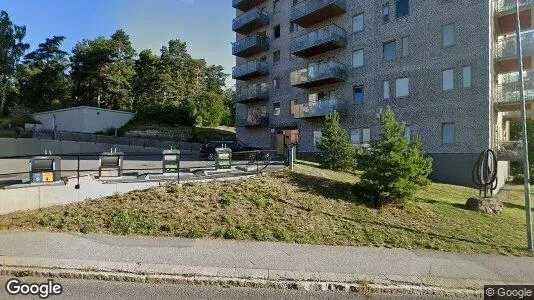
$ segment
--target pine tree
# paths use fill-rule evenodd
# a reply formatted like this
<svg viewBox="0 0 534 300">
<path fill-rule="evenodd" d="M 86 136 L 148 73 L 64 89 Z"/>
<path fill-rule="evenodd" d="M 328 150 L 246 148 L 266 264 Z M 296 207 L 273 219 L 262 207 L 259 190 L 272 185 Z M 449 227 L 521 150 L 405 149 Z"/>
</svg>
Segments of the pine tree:
<svg viewBox="0 0 534 300">
<path fill-rule="evenodd" d="M 411 145 L 404 134 L 405 129 L 405 125 L 397 121 L 395 114 L 392 110 L 388 109 L 380 112 L 378 117 L 382 127 L 382 133 L 380 139 L 371 143 L 371 148 L 359 154 L 358 159 L 359 165 L 363 173 L 359 187 L 362 195 L 375 203 L 375 207 L 378 208 L 387 203 L 396 202 L 401 202 L 412 198 L 420 187 L 430 184 L 428 177 L 432 169 L 432 162 L 430 158 L 424 156 L 422 141 L 416 137 Z"/>
<path fill-rule="evenodd" d="M 349 171 L 354 169 L 356 164 L 354 147 L 353 149 L 347 132 L 340 127 L 340 114 L 334 111 L 326 116 L 325 128 L 322 131 L 322 139 L 317 146 L 321 152 L 321 163 L 323 167 L 337 171 Z"/>
</svg>

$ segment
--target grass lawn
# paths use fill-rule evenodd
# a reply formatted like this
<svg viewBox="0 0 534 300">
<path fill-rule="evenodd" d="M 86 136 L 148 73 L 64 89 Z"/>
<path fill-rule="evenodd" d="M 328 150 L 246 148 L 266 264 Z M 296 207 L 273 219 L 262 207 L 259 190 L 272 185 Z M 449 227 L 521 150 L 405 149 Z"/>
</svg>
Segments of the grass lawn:
<svg viewBox="0 0 534 300">
<path fill-rule="evenodd" d="M 470 252 L 527 256 L 525 245 L 525 219 L 521 189 L 514 188 L 504 196 L 505 212 L 499 216 L 488 215 L 463 209 L 463 205 L 468 197 L 477 195 L 477 191 L 469 188 L 440 184 L 434 184 L 419 193 L 415 201 L 406 203 L 403 207 L 390 206 L 378 211 L 359 201 L 355 196 L 352 183 L 358 180 L 357 175 L 333 172 L 308 165 L 298 164 L 295 172 L 286 171 L 235 182 L 215 182 L 204 184 L 187 184 L 183 186 L 167 186 L 83 203 L 0 216 L 0 228 L 4 230 L 48 230 L 167 236 L 219 238 L 338 245 L 370 245 L 413 249 L 420 248 L 459 252 Z"/>
</svg>

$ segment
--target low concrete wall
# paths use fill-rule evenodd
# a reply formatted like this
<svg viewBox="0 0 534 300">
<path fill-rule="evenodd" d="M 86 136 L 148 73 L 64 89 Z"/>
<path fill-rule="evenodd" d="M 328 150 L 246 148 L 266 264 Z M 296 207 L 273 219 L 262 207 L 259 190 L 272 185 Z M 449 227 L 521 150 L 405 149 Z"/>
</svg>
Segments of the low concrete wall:
<svg viewBox="0 0 534 300">
<path fill-rule="evenodd" d="M 0 156 L 24 156 L 28 155 L 44 154 L 45 150 L 50 150 L 54 154 L 76 154 L 80 153 L 91 154 L 104 152 L 108 151 L 112 148 L 117 148 L 117 151 L 128 153 L 158 153 L 162 150 L 158 148 L 134 146 L 118 145 L 99 143 L 83 142 L 63 141 L 40 139 L 26 139 L 0 138 Z"/>
</svg>

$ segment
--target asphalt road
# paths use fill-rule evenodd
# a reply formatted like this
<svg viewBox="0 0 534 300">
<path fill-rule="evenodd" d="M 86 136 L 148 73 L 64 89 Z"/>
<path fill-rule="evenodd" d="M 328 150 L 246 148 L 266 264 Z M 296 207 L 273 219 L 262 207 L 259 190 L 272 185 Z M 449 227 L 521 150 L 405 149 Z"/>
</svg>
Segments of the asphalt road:
<svg viewBox="0 0 534 300">
<path fill-rule="evenodd" d="M 227 288 L 216 286 L 205 286 L 183 285 L 136 283 L 88 280 L 58 279 L 53 281 L 63 286 L 63 293 L 58 296 L 51 296 L 47 299 L 89 299 L 93 300 L 108 299 L 219 299 L 267 299 L 271 300 L 284 299 L 451 299 L 432 296 L 381 295 L 359 295 L 355 293 L 339 292 L 283 290 L 267 289 L 237 288 Z M 41 299 L 36 296 L 11 296 L 6 291 L 5 284 L 11 278 L 5 277 L 0 277 L 1 288 L 0 293 L 0 299 Z M 20 278 L 21 282 L 28 283 L 40 283 L 47 282 L 47 279 L 39 278 Z"/>
</svg>

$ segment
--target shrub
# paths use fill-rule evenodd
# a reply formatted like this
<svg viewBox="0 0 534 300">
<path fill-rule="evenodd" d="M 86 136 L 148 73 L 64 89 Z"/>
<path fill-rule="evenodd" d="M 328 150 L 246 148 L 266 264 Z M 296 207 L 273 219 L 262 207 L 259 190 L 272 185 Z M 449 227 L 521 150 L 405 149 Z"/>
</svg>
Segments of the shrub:
<svg viewBox="0 0 534 300">
<path fill-rule="evenodd" d="M 359 185 L 360 191 L 365 198 L 374 201 L 376 208 L 380 208 L 384 204 L 394 202 L 400 202 L 412 198 L 419 188 L 429 184 L 428 176 L 432 168 L 432 163 L 431 159 L 424 156 L 421 140 L 416 137 L 411 145 L 404 135 L 405 125 L 398 122 L 394 113 L 390 108 L 380 112 L 378 116 L 382 129 L 382 133 L 380 139 L 371 143 L 371 148 L 358 154 L 358 161 L 363 173 Z"/>
<path fill-rule="evenodd" d="M 252 233 L 252 237 L 256 240 L 261 241 L 271 241 L 275 239 L 272 232 L 270 230 L 263 227 L 258 227 L 254 229 Z"/>
<path fill-rule="evenodd" d="M 253 203 L 258 207 L 261 208 L 265 207 L 267 205 L 267 201 L 264 198 L 258 197 L 254 198 L 250 201 Z"/>
<path fill-rule="evenodd" d="M 348 133 L 340 127 L 340 115 L 335 111 L 326 116 L 325 128 L 322 131 L 322 139 L 316 147 L 321 151 L 320 162 L 323 167 L 336 171 L 349 171 L 354 169 L 356 165 L 355 155 L 355 151 L 350 141 Z"/>
<path fill-rule="evenodd" d="M 222 206 L 226 208 L 230 206 L 234 203 L 234 199 L 232 197 L 228 196 L 223 196 L 220 201 L 221 201 Z"/>
<path fill-rule="evenodd" d="M 239 233 L 238 229 L 234 228 L 229 228 L 227 229 L 226 229 L 223 235 L 224 238 L 227 239 L 237 239 Z"/>
<path fill-rule="evenodd" d="M 109 225 L 109 229 L 112 233 L 117 234 L 123 235 L 136 234 L 146 234 L 153 230 L 158 228 L 156 219 L 153 215 L 141 210 L 123 210 L 115 213 L 112 218 Z"/>
</svg>

